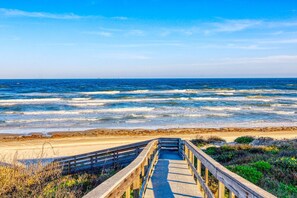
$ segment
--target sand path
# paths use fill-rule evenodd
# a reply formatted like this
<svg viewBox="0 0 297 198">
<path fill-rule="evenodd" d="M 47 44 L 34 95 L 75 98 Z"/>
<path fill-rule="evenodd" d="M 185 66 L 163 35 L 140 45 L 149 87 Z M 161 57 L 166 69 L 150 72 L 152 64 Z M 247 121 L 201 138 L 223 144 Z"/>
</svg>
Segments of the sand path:
<svg viewBox="0 0 297 198">
<path fill-rule="evenodd" d="M 24 159 L 49 158 L 63 156 L 67 156 L 85 153 L 107 148 L 109 148 L 145 140 L 161 137 L 154 134 L 155 135 L 149 136 L 150 135 L 142 136 L 139 135 L 135 136 L 105 136 L 89 137 L 85 136 L 42 139 L 19 140 L 7 141 L 4 140 L 0 141 L 0 161 L 5 162 L 11 162 L 15 157 L 19 159 Z M 248 132 L 226 132 L 200 133 L 198 134 L 205 137 L 214 136 L 218 136 L 223 138 L 228 141 L 233 141 L 237 137 L 245 135 L 259 136 L 264 137 L 270 137 L 278 139 L 287 138 L 297 138 L 297 130 L 292 131 L 280 131 L 266 132 L 256 131 Z M 181 135 L 175 134 L 170 137 L 178 137 L 186 139 L 190 139 L 195 138 L 197 134 L 183 134 Z"/>
</svg>

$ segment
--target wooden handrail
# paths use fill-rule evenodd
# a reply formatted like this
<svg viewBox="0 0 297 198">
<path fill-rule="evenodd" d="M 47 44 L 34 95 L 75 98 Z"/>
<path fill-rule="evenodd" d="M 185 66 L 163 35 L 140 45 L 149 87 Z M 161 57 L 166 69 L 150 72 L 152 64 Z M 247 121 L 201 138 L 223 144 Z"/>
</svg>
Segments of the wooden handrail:
<svg viewBox="0 0 297 198">
<path fill-rule="evenodd" d="M 207 173 L 207 179 L 209 170 L 215 178 L 219 181 L 219 189 L 218 194 L 219 198 L 224 197 L 225 187 L 230 191 L 229 195 L 232 195 L 229 197 L 234 197 L 234 195 L 240 198 L 255 198 L 253 197 L 262 198 L 276 198 L 275 196 L 262 189 L 243 178 L 236 174 L 230 171 L 226 168 L 214 160 L 200 149 L 197 148 L 194 144 L 187 140 L 183 142 L 185 146 L 184 156 L 192 170 L 198 179 L 203 191 L 204 191 L 205 197 L 213 197 L 209 193 L 207 186 L 207 182 L 201 178 L 201 164 L 205 166 L 205 169 Z M 194 157 L 198 158 L 197 159 L 197 168 L 194 167 Z"/>
<path fill-rule="evenodd" d="M 144 180 L 145 172 L 148 172 L 149 176 L 151 173 L 151 169 L 146 168 L 155 163 L 157 159 L 156 159 L 158 148 L 158 140 L 154 140 L 148 143 L 148 144 L 142 151 L 136 159 L 125 168 L 123 169 L 115 175 L 110 178 L 94 189 L 83 197 L 87 198 L 116 197 L 121 197 L 125 192 L 130 198 L 130 189 L 132 185 L 134 196 L 139 198 L 139 192 L 141 184 Z M 145 177 L 148 179 L 148 176 Z"/>
<path fill-rule="evenodd" d="M 147 144 L 153 140 L 145 141 L 127 145 L 101 150 L 83 154 L 68 157 L 64 157 L 53 160 L 58 166 L 62 168 L 63 172 L 67 174 L 80 171 L 87 170 L 93 168 L 101 168 L 115 166 L 119 163 L 122 165 L 126 165 L 132 162 L 138 155 Z"/>
</svg>

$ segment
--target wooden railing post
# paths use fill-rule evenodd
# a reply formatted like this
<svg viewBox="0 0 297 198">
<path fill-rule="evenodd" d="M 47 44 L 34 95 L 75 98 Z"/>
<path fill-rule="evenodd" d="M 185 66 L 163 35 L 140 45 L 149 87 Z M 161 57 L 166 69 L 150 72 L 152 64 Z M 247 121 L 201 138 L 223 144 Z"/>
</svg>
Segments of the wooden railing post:
<svg viewBox="0 0 297 198">
<path fill-rule="evenodd" d="M 208 186 L 209 178 L 209 171 L 205 166 L 205 180 L 206 186 Z"/>
<path fill-rule="evenodd" d="M 197 163 L 196 168 L 197 172 L 201 177 L 201 162 L 197 157 Z M 198 180 L 197 178 L 197 185 L 199 190 L 201 190 L 201 185 Z"/>
<path fill-rule="evenodd" d="M 235 198 L 235 197 L 234 193 L 230 190 L 229 191 L 229 198 Z"/>
<path fill-rule="evenodd" d="M 133 182 L 133 198 L 139 198 L 140 183 L 139 173 L 138 175 L 137 173 L 135 180 Z"/>
<path fill-rule="evenodd" d="M 126 189 L 125 193 L 125 197 L 127 198 L 130 198 L 131 188 L 131 186 L 130 186 Z"/>
<path fill-rule="evenodd" d="M 219 197 L 220 198 L 224 198 L 225 194 L 225 187 L 223 183 L 219 181 L 218 198 Z"/>
<path fill-rule="evenodd" d="M 70 166 L 71 164 L 69 160 L 68 163 L 68 175 L 71 171 L 71 167 Z"/>
</svg>

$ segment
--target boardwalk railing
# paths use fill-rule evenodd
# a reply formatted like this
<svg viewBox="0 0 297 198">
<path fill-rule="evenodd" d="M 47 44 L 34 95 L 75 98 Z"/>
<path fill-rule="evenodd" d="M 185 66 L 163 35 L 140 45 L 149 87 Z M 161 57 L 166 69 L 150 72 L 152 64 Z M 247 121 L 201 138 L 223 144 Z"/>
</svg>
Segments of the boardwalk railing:
<svg viewBox="0 0 297 198">
<path fill-rule="evenodd" d="M 276 198 L 275 196 L 260 188 L 248 181 L 234 173 L 230 171 L 220 164 L 214 160 L 200 149 L 195 146 L 194 144 L 189 141 L 184 141 L 184 157 L 188 164 L 192 174 L 197 180 L 198 187 L 203 193 L 205 197 L 210 198 L 214 197 L 225 198 L 225 189 L 230 198 L 236 197 L 243 198 Z M 209 188 L 209 171 L 216 180 L 218 180 L 218 191 L 213 195 Z M 203 170 L 203 177 L 202 174 L 202 168 Z"/>
<path fill-rule="evenodd" d="M 137 143 L 118 147 L 70 157 L 62 158 L 56 160 L 63 169 L 65 173 L 69 173 L 94 168 L 104 168 L 128 165 L 116 174 L 98 186 L 85 196 L 85 198 L 122 197 L 144 197 L 145 192 L 149 181 L 153 173 L 154 167 L 158 160 L 159 154 L 161 150 L 177 152 L 187 161 L 190 170 L 197 183 L 197 191 L 202 191 L 203 197 L 212 198 L 214 197 L 223 198 L 227 195 L 231 198 L 276 198 L 276 197 L 246 180 L 230 171 L 214 160 L 194 145 L 189 141 L 176 138 L 160 138 L 152 140 Z M 217 192 L 213 193 L 209 187 L 213 182 L 217 182 L 218 186 Z"/>
<path fill-rule="evenodd" d="M 133 197 L 144 197 L 144 196 L 148 182 L 152 174 L 155 165 L 158 159 L 159 154 L 160 150 L 165 150 L 176 151 L 176 152 L 180 150 L 181 143 L 181 139 L 177 138 L 158 138 L 160 139 L 150 141 L 135 160 L 125 168 L 115 175 L 107 180 L 89 193 L 84 198 L 109 197 L 121 197 L 125 196 L 130 198 L 131 190 L 132 190 Z"/>
<path fill-rule="evenodd" d="M 100 185 L 85 196 L 85 198 L 108 197 L 122 197 L 125 193 L 125 197 L 130 197 L 131 189 L 133 190 L 133 197 L 139 197 L 141 192 L 143 195 L 145 187 L 141 188 L 142 184 L 146 185 L 152 172 L 152 168 L 156 162 L 158 157 L 158 140 L 153 140 L 147 145 L 139 155 L 132 163 L 115 175 Z"/>
<path fill-rule="evenodd" d="M 137 143 L 126 145 L 108 149 L 101 150 L 84 154 L 60 158 L 53 161 L 58 164 L 63 171 L 64 174 L 67 174 L 87 170 L 94 168 L 104 169 L 105 168 L 119 168 L 127 165 L 131 163 L 147 145 L 151 141 L 145 141 Z"/>
</svg>

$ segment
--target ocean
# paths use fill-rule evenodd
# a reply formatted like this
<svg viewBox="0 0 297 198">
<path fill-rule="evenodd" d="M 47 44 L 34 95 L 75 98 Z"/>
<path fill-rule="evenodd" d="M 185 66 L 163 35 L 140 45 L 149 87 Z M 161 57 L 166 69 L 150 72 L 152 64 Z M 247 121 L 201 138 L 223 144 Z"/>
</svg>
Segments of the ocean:
<svg viewBox="0 0 297 198">
<path fill-rule="evenodd" d="M 276 126 L 290 126 L 297 125 L 297 79 L 72 79 L 60 80 L 0 80 L 0 133 L 21 133 L 59 131 L 72 131 L 97 128 L 152 128 L 201 127 L 205 128 L 210 127 L 216 128 L 221 127 L 253 127 Z"/>
</svg>

